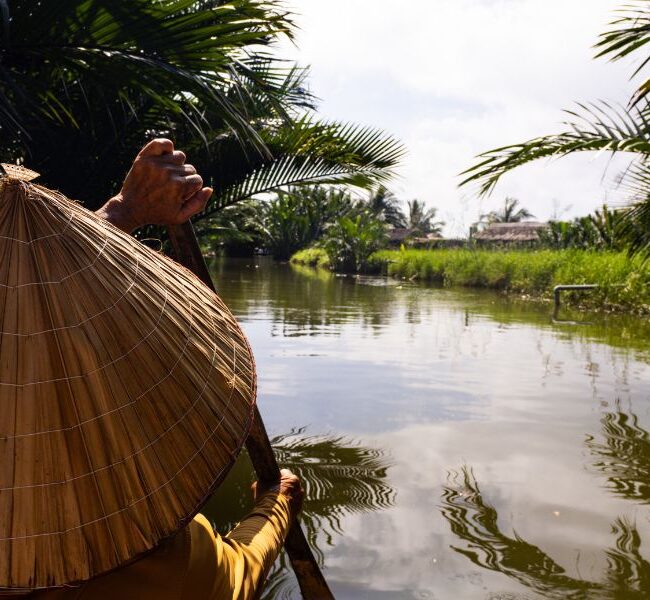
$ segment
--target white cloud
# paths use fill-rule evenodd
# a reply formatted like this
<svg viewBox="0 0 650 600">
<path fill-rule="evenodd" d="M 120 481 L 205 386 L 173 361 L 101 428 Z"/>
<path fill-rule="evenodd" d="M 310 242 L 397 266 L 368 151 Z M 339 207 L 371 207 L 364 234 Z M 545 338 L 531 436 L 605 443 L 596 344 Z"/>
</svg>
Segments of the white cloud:
<svg viewBox="0 0 650 600">
<path fill-rule="evenodd" d="M 608 160 L 584 157 L 527 168 L 506 177 L 493 196 L 483 206 L 465 190 L 457 190 L 458 173 L 472 164 L 474 156 L 482 151 L 559 129 L 563 117 L 561 109 L 571 107 L 574 101 L 606 99 L 624 103 L 634 85 L 628 81 L 630 63 L 609 63 L 603 59 L 593 60 L 595 42 L 619 3 L 615 0 L 409 0 L 399 3 L 382 0 L 306 0 L 294 4 L 300 29 L 296 47 L 284 45 L 280 52 L 312 67 L 311 87 L 322 100 L 320 112 L 323 116 L 381 127 L 403 139 L 410 151 L 394 187 L 404 198 L 418 197 L 437 207 L 450 223 L 447 234 L 458 234 L 482 211 L 495 207 L 507 195 L 517 196 L 538 218 L 549 218 L 555 206 L 572 205 L 571 215 L 584 214 L 606 200 L 610 181 L 602 178 Z M 626 161 L 620 156 L 608 168 L 614 175 Z"/>
</svg>

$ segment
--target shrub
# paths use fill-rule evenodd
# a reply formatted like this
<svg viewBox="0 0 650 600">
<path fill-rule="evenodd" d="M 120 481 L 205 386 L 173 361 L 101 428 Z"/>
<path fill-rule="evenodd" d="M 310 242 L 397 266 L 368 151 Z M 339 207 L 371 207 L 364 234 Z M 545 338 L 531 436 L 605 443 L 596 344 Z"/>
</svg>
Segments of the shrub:
<svg viewBox="0 0 650 600">
<path fill-rule="evenodd" d="M 369 265 L 370 256 L 382 246 L 387 237 L 385 225 L 373 215 L 366 212 L 362 212 L 356 215 L 343 216 L 338 219 L 329 227 L 323 240 L 323 246 L 328 255 L 330 263 L 335 270 L 347 272 L 359 272 L 366 271 Z"/>
<path fill-rule="evenodd" d="M 322 248 L 317 247 L 313 247 L 298 251 L 292 256 L 290 262 L 294 264 L 312 267 L 330 269 L 330 264 L 329 257 L 326 251 Z"/>
</svg>

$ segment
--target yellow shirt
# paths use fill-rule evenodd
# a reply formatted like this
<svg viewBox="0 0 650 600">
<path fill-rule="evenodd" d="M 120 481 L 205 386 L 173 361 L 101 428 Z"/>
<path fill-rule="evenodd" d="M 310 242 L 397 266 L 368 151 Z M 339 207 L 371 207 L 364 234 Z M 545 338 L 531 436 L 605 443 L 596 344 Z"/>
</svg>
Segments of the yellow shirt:
<svg viewBox="0 0 650 600">
<path fill-rule="evenodd" d="M 30 595 L 30 599 L 39 600 L 251 600 L 259 596 L 265 577 L 279 552 L 289 529 L 290 521 L 289 503 L 287 497 L 278 493 L 267 493 L 259 499 L 253 511 L 225 537 L 215 534 L 208 520 L 200 514 L 184 529 L 149 554 L 134 563 L 75 587 L 37 592 Z"/>
</svg>

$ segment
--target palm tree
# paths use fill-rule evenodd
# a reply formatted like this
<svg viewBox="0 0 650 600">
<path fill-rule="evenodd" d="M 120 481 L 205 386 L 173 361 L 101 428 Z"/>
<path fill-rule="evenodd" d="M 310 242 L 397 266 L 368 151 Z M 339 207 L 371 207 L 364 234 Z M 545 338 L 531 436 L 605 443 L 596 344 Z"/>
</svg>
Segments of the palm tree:
<svg viewBox="0 0 650 600">
<path fill-rule="evenodd" d="M 435 221 L 438 209 L 434 207 L 427 209 L 425 203 L 416 199 L 408 201 L 407 205 L 408 213 L 406 219 L 406 227 L 422 234 L 432 233 L 437 234 L 441 234 L 445 223 L 444 221 Z"/>
<path fill-rule="evenodd" d="M 402 145 L 382 132 L 345 123 L 319 121 L 314 115 L 315 100 L 305 87 L 306 71 L 272 57 L 268 48 L 282 36 L 293 37 L 293 19 L 280 0 L 179 0 L 160 2 L 133 0 L 127 4 L 108 0 L 60 0 L 56 2 L 29 2 L 25 0 L 0 0 L 0 162 L 23 161 L 44 174 L 46 183 L 84 201 L 92 209 L 118 186 L 135 153 L 145 139 L 157 135 L 172 136 L 213 184 L 216 192 L 205 215 L 253 195 L 291 184 L 352 183 L 365 186 L 387 179 L 403 153 Z"/>
<path fill-rule="evenodd" d="M 386 223 L 395 227 L 402 228 L 406 227 L 406 218 L 400 207 L 400 201 L 394 194 L 383 185 L 380 184 L 375 187 L 371 188 L 367 202 L 369 210 L 376 216 L 383 219 Z"/>
<path fill-rule="evenodd" d="M 524 207 L 518 208 L 520 200 L 510 197 L 505 198 L 503 209 L 496 211 L 492 211 L 484 215 L 481 215 L 481 220 L 487 220 L 488 223 L 518 223 L 526 219 L 535 217 L 534 215 Z"/>
<path fill-rule="evenodd" d="M 281 191 L 270 201 L 261 202 L 260 219 L 260 226 L 263 232 L 263 244 L 277 260 L 287 260 L 297 251 L 308 246 L 323 236 L 327 226 L 353 210 L 354 204 L 347 191 L 333 187 L 311 186 L 313 187 L 290 188 L 286 191 Z"/>
<path fill-rule="evenodd" d="M 356 214 L 352 213 L 344 215 L 333 222 L 328 229 L 323 239 L 322 244 L 328 255 L 330 263 L 335 270 L 351 273 L 363 272 L 368 268 L 371 255 L 385 244 L 387 236 L 386 225 L 369 211 L 361 210 Z"/>
<path fill-rule="evenodd" d="M 629 242 L 631 252 L 641 252 L 650 256 L 650 79 L 646 78 L 631 98 L 627 107 L 617 107 L 605 102 L 578 105 L 576 110 L 567 111 L 566 131 L 558 134 L 542 136 L 534 139 L 485 152 L 478 157 L 479 161 L 463 173 L 465 178 L 460 185 L 477 182 L 481 196 L 489 194 L 504 174 L 532 161 L 552 156 L 564 156 L 578 152 L 593 151 L 626 152 L 635 157 L 633 165 L 621 177 L 621 183 L 629 194 L 629 207 L 623 213 L 619 230 Z M 597 44 L 597 57 L 609 56 L 612 61 L 627 58 L 636 52 L 644 53 L 632 76 L 637 76 L 650 62 L 650 13 L 646 0 L 628 0 L 627 4 L 619 10 L 608 31 L 602 34 Z"/>
</svg>

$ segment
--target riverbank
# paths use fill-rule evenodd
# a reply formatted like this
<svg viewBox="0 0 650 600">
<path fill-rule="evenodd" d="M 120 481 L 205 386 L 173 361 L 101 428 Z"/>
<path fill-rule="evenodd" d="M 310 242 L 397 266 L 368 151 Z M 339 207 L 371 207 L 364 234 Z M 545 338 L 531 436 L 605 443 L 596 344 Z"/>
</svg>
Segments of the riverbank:
<svg viewBox="0 0 650 600">
<path fill-rule="evenodd" d="M 568 304 L 606 310 L 650 314 L 650 260 L 645 263 L 638 258 L 631 259 L 623 252 L 596 252 L 576 250 L 506 251 L 453 249 L 445 250 L 406 250 L 385 250 L 375 253 L 371 259 L 373 271 L 395 277 L 434 283 L 450 287 L 457 286 L 493 289 L 528 296 L 533 299 L 551 300 L 553 286 L 564 284 L 597 284 L 599 288 L 588 293 L 565 293 L 562 300 Z M 310 249 L 299 252 L 291 258 L 293 263 L 311 266 L 330 267 L 324 250 Z"/>
</svg>

